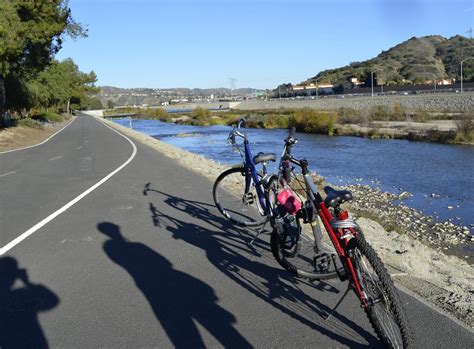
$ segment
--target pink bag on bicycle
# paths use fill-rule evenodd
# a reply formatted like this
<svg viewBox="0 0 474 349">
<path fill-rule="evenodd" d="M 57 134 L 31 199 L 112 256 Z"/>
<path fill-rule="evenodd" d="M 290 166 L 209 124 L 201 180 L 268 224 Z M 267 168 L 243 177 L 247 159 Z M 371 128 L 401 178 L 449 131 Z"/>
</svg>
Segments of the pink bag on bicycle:
<svg viewBox="0 0 474 349">
<path fill-rule="evenodd" d="M 278 201 L 284 208 L 289 214 L 294 215 L 301 209 L 302 205 L 292 190 L 288 188 L 284 188 L 278 195 L 277 198 Z"/>
</svg>

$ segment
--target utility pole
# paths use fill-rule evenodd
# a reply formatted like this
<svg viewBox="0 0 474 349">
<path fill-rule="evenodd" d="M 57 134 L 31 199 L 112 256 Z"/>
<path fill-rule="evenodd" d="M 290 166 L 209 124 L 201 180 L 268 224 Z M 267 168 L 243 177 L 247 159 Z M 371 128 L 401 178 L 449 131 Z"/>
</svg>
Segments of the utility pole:
<svg viewBox="0 0 474 349">
<path fill-rule="evenodd" d="M 233 77 L 229 78 L 229 83 L 231 91 L 230 92 L 231 101 L 233 97 L 233 90 L 235 89 L 236 83 L 236 78 L 231 78 Z"/>
<path fill-rule="evenodd" d="M 465 32 L 470 35 L 470 39 L 472 39 L 473 38 L 472 33 L 473 35 L 473 30 L 471 26 L 470 29 L 467 31 Z"/>
<path fill-rule="evenodd" d="M 315 80 L 316 86 L 316 98 L 318 98 L 318 86 L 319 88 L 318 81 L 322 78 L 320 77 Z"/>
<path fill-rule="evenodd" d="M 373 80 L 373 74 L 376 72 L 380 71 L 380 69 L 376 69 L 376 70 L 371 71 L 371 96 L 374 97 L 374 93 Z"/>
</svg>

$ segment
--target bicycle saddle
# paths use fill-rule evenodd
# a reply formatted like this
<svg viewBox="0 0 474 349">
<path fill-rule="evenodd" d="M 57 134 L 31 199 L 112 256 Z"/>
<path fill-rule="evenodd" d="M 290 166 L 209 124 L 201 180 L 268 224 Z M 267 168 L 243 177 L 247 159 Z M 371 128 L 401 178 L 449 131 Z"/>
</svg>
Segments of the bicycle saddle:
<svg viewBox="0 0 474 349">
<path fill-rule="evenodd" d="M 263 153 L 259 152 L 253 159 L 254 163 L 257 164 L 261 162 L 275 161 L 276 159 L 276 155 L 273 153 Z"/>
<path fill-rule="evenodd" d="M 333 208 L 347 201 L 353 200 L 352 199 L 352 194 L 350 191 L 346 190 L 336 190 L 328 186 L 327 185 L 324 189 L 324 190 L 327 195 L 327 196 L 324 202 L 325 202 L 326 207 L 333 207 Z"/>
</svg>

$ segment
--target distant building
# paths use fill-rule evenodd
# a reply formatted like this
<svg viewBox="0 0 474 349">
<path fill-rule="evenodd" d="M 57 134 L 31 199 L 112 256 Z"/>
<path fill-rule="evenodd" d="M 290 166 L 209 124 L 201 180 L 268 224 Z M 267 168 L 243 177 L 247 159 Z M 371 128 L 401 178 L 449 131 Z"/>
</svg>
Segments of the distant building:
<svg viewBox="0 0 474 349">
<path fill-rule="evenodd" d="M 359 87 L 359 86 L 364 84 L 364 82 L 359 81 L 357 77 L 353 77 L 348 80 L 355 86 L 353 87 Z"/>
<path fill-rule="evenodd" d="M 299 93 L 303 94 L 310 95 L 316 94 L 316 88 L 318 91 L 318 93 L 327 93 L 325 94 L 333 93 L 333 89 L 334 85 L 329 83 L 310 83 L 306 85 L 302 84 L 293 86 L 293 90 L 295 93 Z"/>
</svg>

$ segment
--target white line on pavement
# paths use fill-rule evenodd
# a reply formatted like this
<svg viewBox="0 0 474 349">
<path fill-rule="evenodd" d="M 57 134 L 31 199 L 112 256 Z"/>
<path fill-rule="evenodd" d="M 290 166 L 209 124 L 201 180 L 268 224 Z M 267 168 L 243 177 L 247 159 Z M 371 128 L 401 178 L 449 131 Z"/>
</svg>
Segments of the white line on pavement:
<svg viewBox="0 0 474 349">
<path fill-rule="evenodd" d="M 18 171 L 13 171 L 0 175 L 0 177 L 8 176 L 8 175 L 16 173 Z"/>
<path fill-rule="evenodd" d="M 53 161 L 61 158 L 64 156 L 58 156 L 53 158 L 52 158 L 47 161 Z"/>
<path fill-rule="evenodd" d="M 71 125 L 75 120 L 74 120 L 68 124 L 52 135 L 48 138 L 42 142 L 34 145 L 16 149 L 0 152 L 0 155 L 3 154 L 18 151 L 27 149 L 35 147 L 41 145 L 45 143 L 55 136 L 61 132 L 67 127 Z M 77 120 L 77 117 L 76 118 Z"/>
<path fill-rule="evenodd" d="M 129 138 L 107 125 L 102 123 L 102 124 L 118 134 L 122 137 L 126 139 L 132 146 L 133 150 L 132 154 L 128 160 L 116 169 L 87 190 L 65 205 L 29 229 L 0 249 L 0 256 L 4 254 L 34 233 L 39 229 L 48 223 L 67 210 L 100 186 L 121 170 L 131 162 L 135 156 L 137 152 L 137 147 Z"/>
</svg>

